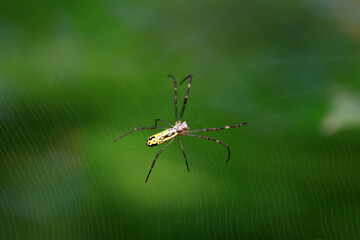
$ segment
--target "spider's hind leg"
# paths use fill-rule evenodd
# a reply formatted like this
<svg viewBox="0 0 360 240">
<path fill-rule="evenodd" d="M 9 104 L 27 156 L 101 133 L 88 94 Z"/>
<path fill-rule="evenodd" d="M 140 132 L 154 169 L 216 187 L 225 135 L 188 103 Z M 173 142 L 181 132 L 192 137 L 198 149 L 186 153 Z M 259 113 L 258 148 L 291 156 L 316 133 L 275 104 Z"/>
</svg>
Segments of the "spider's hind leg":
<svg viewBox="0 0 360 240">
<path fill-rule="evenodd" d="M 164 120 L 160 119 L 156 119 L 155 122 L 155 126 L 153 127 L 139 127 L 135 128 L 128 132 L 115 139 L 113 142 L 115 142 L 129 134 L 135 131 L 139 130 L 143 130 L 158 129 L 167 129 L 164 127 L 157 127 L 157 121 L 162 121 L 170 125 L 170 126 L 172 125 Z"/>
<path fill-rule="evenodd" d="M 173 138 L 167 145 L 158 152 L 152 164 L 146 179 L 145 182 L 146 184 L 147 182 L 149 177 L 154 166 L 157 159 L 162 152 L 172 143 L 175 138 Z"/>
<path fill-rule="evenodd" d="M 115 142 L 129 134 L 135 131 L 140 130 L 156 129 L 159 128 L 155 126 L 153 127 L 139 127 L 135 128 L 128 132 L 115 139 L 113 142 Z"/>
<path fill-rule="evenodd" d="M 172 127 L 174 126 L 172 125 L 168 122 L 162 119 L 155 119 L 155 127 L 157 127 L 157 122 L 160 121 L 161 121 L 167 124 Z"/>
</svg>

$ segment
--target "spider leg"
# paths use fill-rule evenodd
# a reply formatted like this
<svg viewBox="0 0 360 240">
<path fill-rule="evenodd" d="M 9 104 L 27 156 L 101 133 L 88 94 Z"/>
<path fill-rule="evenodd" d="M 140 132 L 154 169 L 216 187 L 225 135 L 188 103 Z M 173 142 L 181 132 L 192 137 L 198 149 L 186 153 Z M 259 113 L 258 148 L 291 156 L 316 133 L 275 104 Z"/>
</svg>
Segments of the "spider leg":
<svg viewBox="0 0 360 240">
<path fill-rule="evenodd" d="M 174 76 L 170 75 L 167 76 L 170 77 L 174 80 L 174 97 L 175 113 L 175 121 L 176 123 L 178 118 L 177 103 L 177 82 Z"/>
<path fill-rule="evenodd" d="M 135 131 L 140 130 L 158 129 L 167 129 L 164 127 L 159 127 L 156 126 L 152 127 L 139 127 L 135 128 L 128 132 L 115 139 L 113 142 L 115 142 L 129 134 Z"/>
<path fill-rule="evenodd" d="M 189 172 L 189 168 L 187 158 L 185 154 L 182 142 L 180 136 L 178 136 L 179 141 L 180 143 L 184 158 L 185 158 L 185 160 L 188 172 Z"/>
<path fill-rule="evenodd" d="M 152 164 L 146 179 L 145 182 L 146 184 L 147 182 L 151 172 L 158 157 L 173 141 L 175 138 L 173 138 L 167 145 L 158 152 Z"/>
<path fill-rule="evenodd" d="M 191 85 L 192 79 L 192 74 L 189 75 L 183 79 L 180 83 L 180 86 L 185 80 L 189 79 L 189 82 L 187 88 L 188 86 L 187 90 L 186 95 L 185 95 L 183 104 L 179 119 L 180 122 L 182 118 L 182 116 L 183 116 L 187 101 Z"/>
<path fill-rule="evenodd" d="M 199 132 L 214 131 L 225 129 L 234 128 L 242 127 L 244 125 L 248 123 L 246 122 L 245 122 L 241 124 L 227 126 L 216 128 L 212 128 L 198 129 L 187 131 L 188 133 Z"/>
<path fill-rule="evenodd" d="M 172 125 L 166 121 L 162 119 L 155 119 L 155 127 L 157 127 L 157 122 L 160 121 L 161 121 L 167 124 L 172 127 L 174 126 Z"/>
<path fill-rule="evenodd" d="M 227 144 L 216 139 L 210 137 L 197 135 L 189 134 L 185 134 L 185 136 L 190 136 L 200 138 L 209 140 L 214 141 L 218 143 L 223 145 L 223 146 L 227 147 L 228 153 L 228 157 L 226 161 L 227 162 L 229 161 L 230 157 L 230 149 L 228 145 L 229 144 Z"/>
</svg>

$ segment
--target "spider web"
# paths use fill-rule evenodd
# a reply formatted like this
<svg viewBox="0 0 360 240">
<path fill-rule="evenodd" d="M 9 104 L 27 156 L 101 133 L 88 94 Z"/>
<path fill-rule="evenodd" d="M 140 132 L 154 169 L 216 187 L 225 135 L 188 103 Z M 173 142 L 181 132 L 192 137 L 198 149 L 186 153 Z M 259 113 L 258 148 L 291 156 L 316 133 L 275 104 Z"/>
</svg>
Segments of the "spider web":
<svg viewBox="0 0 360 240">
<path fill-rule="evenodd" d="M 54 1 L 37 6 L 4 4 L 0 17 L 0 235 L 2 239 L 359 239 L 360 235 L 359 125 L 360 121 L 359 72 L 358 68 L 360 61 L 358 27 L 359 6 L 356 2 L 322 1 L 298 3 L 259 3 L 227 1 L 219 5 L 215 2 L 199 3 L 147 3 L 87 2 L 82 6 Z M 159 148 L 147 148 L 144 141 L 157 130 L 138 131 L 115 143 L 111 140 L 136 127 L 151 126 L 157 117 L 174 122 L 173 82 L 165 76 L 171 72 L 180 80 L 190 73 L 195 74 L 184 118 L 192 129 L 220 126 L 249 122 L 241 128 L 202 134 L 228 143 L 232 152 L 230 162 L 226 164 L 227 149 L 215 142 L 189 137 L 182 138 L 190 169 L 188 174 L 177 138 L 159 157 L 147 183 L 143 181 Z M 179 86 L 178 102 L 180 106 L 187 86 Z"/>
</svg>

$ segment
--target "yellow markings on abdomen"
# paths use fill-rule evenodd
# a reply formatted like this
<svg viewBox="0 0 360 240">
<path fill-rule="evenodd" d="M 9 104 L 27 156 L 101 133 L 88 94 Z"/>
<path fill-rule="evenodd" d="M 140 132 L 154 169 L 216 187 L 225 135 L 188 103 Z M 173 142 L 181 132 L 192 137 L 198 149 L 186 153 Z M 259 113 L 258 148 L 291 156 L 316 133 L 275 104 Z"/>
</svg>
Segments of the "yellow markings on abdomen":
<svg viewBox="0 0 360 240">
<path fill-rule="evenodd" d="M 153 135 L 148 138 L 146 142 L 147 146 L 152 147 L 159 145 L 172 139 L 176 136 L 178 135 L 176 130 L 172 128 L 170 128 L 158 133 Z"/>
</svg>

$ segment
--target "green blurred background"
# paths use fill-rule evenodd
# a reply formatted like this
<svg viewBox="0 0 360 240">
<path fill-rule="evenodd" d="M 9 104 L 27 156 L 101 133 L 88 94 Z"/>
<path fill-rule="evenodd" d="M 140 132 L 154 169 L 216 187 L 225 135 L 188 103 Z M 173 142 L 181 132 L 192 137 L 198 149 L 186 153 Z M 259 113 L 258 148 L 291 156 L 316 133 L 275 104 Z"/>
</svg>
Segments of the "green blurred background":
<svg viewBox="0 0 360 240">
<path fill-rule="evenodd" d="M 1 1 L 0 17 L 0 239 L 297 239 L 360 239 L 360 3 L 354 0 L 278 1 L 43 1 L 20 1 Z M 188 174 L 178 139 L 160 156 L 147 184 L 143 182 L 159 148 L 148 148 L 144 141 L 157 130 L 138 131 L 115 143 L 115 138 L 137 126 L 152 126 L 156 117 L 174 122 L 173 95 L 173 81 L 166 76 L 171 73 L 180 80 L 191 72 L 194 78 L 184 119 L 193 129 L 249 122 L 245 127 L 203 134 L 228 143 L 232 151 L 230 162 L 226 164 L 226 149 L 217 143 L 184 136 L 183 142 L 191 170 Z M 187 86 L 181 86 L 179 96 L 180 103 Z"/>
</svg>

